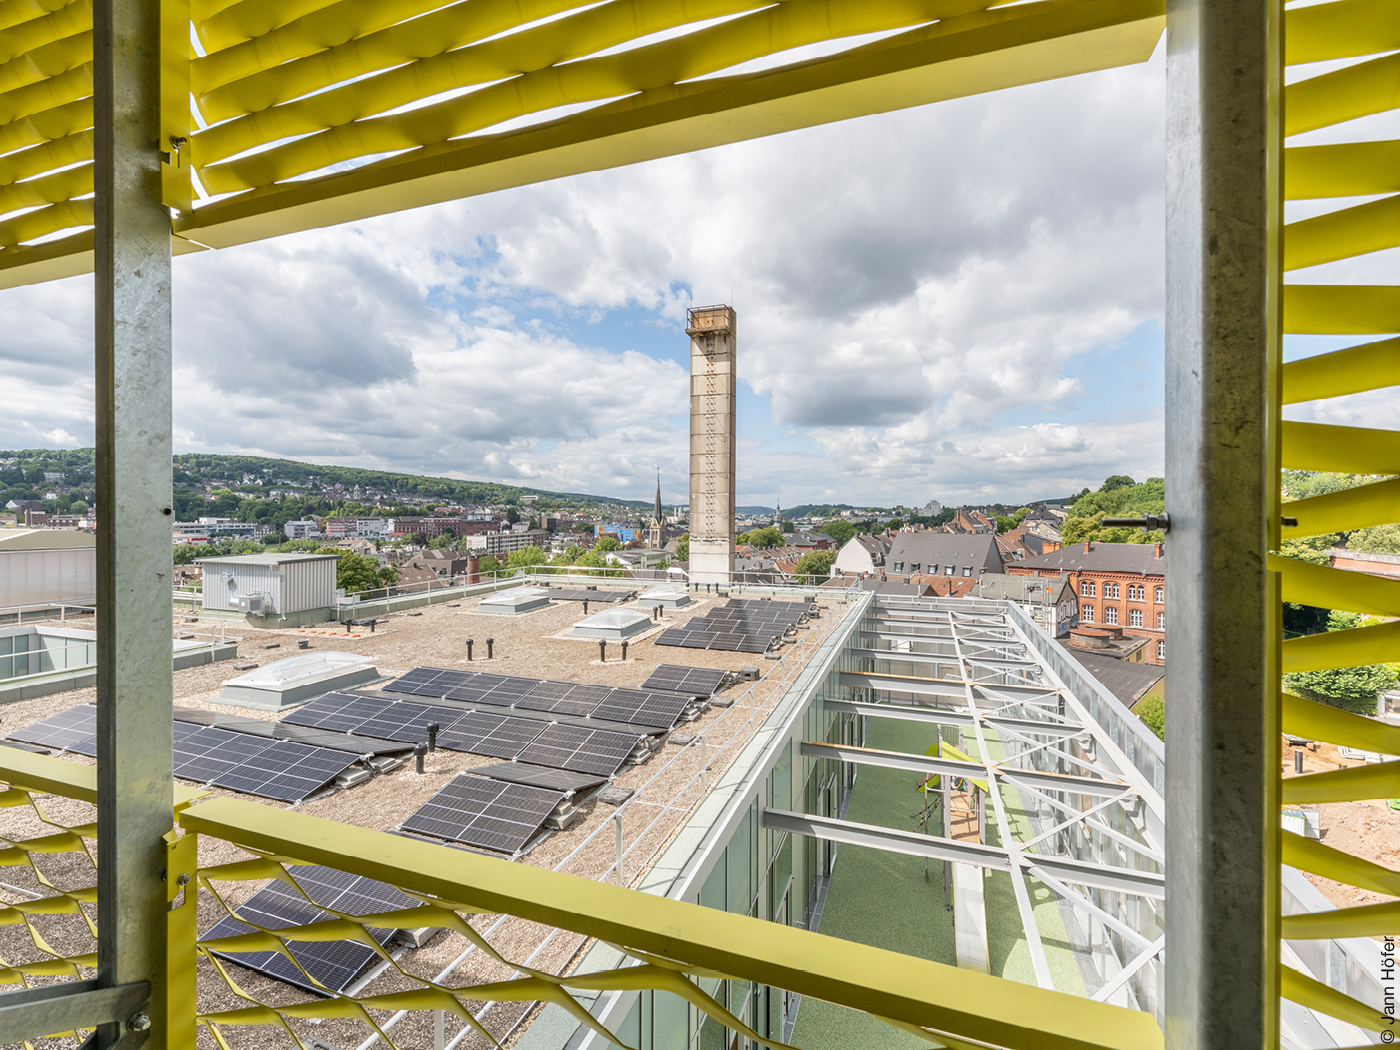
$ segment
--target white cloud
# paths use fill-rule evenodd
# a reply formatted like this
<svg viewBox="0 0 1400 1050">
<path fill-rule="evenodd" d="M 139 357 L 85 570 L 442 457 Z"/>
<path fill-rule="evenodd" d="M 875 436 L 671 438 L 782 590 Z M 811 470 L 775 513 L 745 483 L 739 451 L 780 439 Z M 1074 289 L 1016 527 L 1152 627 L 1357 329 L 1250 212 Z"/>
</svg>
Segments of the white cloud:
<svg viewBox="0 0 1400 1050">
<path fill-rule="evenodd" d="M 682 497 L 687 471 L 684 305 L 732 300 L 739 311 L 741 377 L 771 405 L 772 420 L 741 436 L 741 503 L 779 491 L 789 506 L 809 498 L 866 502 L 1062 494 L 1116 473 L 1161 473 L 1161 415 L 1137 413 L 1129 423 L 1110 393 L 1091 394 L 1073 367 L 1162 313 L 1162 61 L 822 128 L 176 260 L 176 448 L 238 451 L 520 482 L 560 489 L 649 497 L 653 466 L 661 465 L 669 499 Z M 8 379 L 0 395 L 0 445 L 24 444 L 59 431 L 84 444 L 91 436 L 90 280 L 0 293 L 0 355 Z"/>
</svg>

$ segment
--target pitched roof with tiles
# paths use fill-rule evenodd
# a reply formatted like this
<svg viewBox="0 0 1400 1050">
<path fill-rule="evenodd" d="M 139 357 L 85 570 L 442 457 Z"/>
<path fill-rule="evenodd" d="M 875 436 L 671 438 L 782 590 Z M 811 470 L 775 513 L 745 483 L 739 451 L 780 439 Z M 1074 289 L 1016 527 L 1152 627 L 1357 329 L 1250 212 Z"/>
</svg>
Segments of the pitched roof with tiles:
<svg viewBox="0 0 1400 1050">
<path fill-rule="evenodd" d="M 1036 557 L 1022 560 L 1014 564 L 1016 568 L 1026 570 L 1086 571 L 1140 573 L 1146 575 L 1164 575 L 1166 563 L 1165 549 L 1160 557 L 1156 554 L 1156 544 L 1112 543 L 1093 542 L 1072 544 Z"/>
<path fill-rule="evenodd" d="M 994 536 L 990 533 L 974 534 L 957 534 L 926 532 L 900 532 L 893 539 L 885 561 L 888 571 L 899 573 L 925 572 L 961 576 L 966 568 L 974 576 L 984 572 L 1000 573 L 1004 571 L 1004 563 Z M 951 565 L 954 571 L 950 574 L 945 571 Z"/>
</svg>

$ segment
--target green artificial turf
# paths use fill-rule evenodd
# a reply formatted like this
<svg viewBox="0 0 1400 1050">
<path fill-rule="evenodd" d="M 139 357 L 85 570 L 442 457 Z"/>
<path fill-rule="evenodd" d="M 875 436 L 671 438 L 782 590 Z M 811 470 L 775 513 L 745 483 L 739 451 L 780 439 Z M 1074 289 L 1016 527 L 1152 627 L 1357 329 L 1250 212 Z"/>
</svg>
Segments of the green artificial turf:
<svg viewBox="0 0 1400 1050">
<path fill-rule="evenodd" d="M 924 859 L 844 844 L 840 847 L 821 922 L 820 933 L 955 966 L 952 914 L 944 909 L 943 865 Z M 803 1000 L 792 1042 L 803 1050 L 910 1050 L 930 1044 L 864 1014 L 811 999 Z M 868 766 L 859 771 L 846 818 L 856 822 L 904 830 L 919 830 L 922 797 L 916 789 L 920 776 L 914 773 Z M 987 871 L 985 892 L 991 969 L 998 976 L 1033 984 L 1035 980 L 1009 874 Z M 1084 995 L 1084 987 L 1063 926 L 1058 903 L 1047 888 L 1030 879 L 1031 901 L 1056 989 Z M 873 718 L 866 747 L 921 754 L 939 738 L 935 725 Z M 1016 838 L 1027 839 L 1029 827 L 1018 790 L 1005 788 L 1002 795 L 1009 823 Z M 999 840 L 989 804 L 987 841 L 995 845 Z M 976 757 L 976 738 L 966 735 L 963 750 Z M 1000 758 L 1001 743 L 988 739 L 988 753 Z"/>
</svg>

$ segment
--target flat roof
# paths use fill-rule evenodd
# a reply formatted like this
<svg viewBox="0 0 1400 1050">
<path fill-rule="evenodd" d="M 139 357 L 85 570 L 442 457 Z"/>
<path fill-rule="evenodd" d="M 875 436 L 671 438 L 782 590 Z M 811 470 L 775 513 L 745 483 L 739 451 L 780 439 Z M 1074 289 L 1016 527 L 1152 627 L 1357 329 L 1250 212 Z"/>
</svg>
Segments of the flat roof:
<svg viewBox="0 0 1400 1050">
<path fill-rule="evenodd" d="M 255 566 L 275 566 L 294 562 L 335 560 L 342 556 L 337 554 L 312 554 L 296 552 L 274 553 L 206 557 L 194 559 L 196 563 L 210 563 L 237 564 Z"/>
<path fill-rule="evenodd" d="M 94 533 L 68 529 L 7 529 L 0 531 L 0 552 L 57 549 L 95 548 L 96 537 Z"/>
</svg>

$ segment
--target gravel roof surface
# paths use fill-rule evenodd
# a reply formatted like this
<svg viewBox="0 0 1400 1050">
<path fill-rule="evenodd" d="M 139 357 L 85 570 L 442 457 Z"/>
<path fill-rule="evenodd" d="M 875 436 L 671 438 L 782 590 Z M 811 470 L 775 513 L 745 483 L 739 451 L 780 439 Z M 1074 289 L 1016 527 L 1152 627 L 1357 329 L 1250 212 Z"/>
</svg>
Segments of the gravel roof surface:
<svg viewBox="0 0 1400 1050">
<path fill-rule="evenodd" d="M 519 617 L 477 613 L 478 598 L 470 598 L 389 615 L 373 634 L 347 638 L 334 625 L 267 631 L 238 622 L 226 626 L 227 637 L 238 640 L 238 659 L 265 663 L 297 653 L 297 640 L 309 638 L 312 650 L 336 650 L 377 657 L 382 674 L 396 677 L 419 665 L 574 682 L 637 687 L 662 663 L 733 670 L 756 666 L 764 679 L 752 687 L 740 682 L 720 695 L 734 706 L 708 708 L 698 721 L 678 726 L 685 735 L 706 731 L 710 784 L 715 783 L 781 695 L 779 664 L 756 655 L 655 646 L 650 638 L 631 643 L 625 664 L 615 643 L 609 643 L 607 663 L 600 663 L 596 643 L 557 637 L 584 617 L 580 602 L 563 602 Z M 665 744 L 641 765 L 623 768 L 613 782 L 638 792 L 625 811 L 626 878 L 632 885 L 666 846 L 700 800 L 700 747 Z M 355 787 L 296 805 L 300 812 L 378 830 L 394 828 L 459 772 L 497 762 L 492 758 L 442 750 L 428 756 L 424 775 L 415 774 L 412 762 Z M 581 877 L 614 879 L 615 837 L 609 825 L 616 809 L 589 799 L 580 806 L 582 819 L 568 830 L 543 836 L 517 862 L 562 870 Z M 471 924 L 482 932 L 497 924 L 489 943 L 509 959 L 560 974 L 577 961 L 588 944 L 584 938 L 513 918 L 474 916 Z M 442 983 L 457 986 L 508 978 L 516 973 L 478 950 L 460 959 L 469 942 L 451 932 L 404 956 L 398 965 L 415 976 L 431 978 L 456 961 Z M 217 703 L 221 683 L 237 674 L 228 661 L 174 672 L 174 693 L 177 704 L 272 720 L 276 714 Z M 0 707 L 0 736 L 96 697 L 91 687 Z M 359 1020 L 293 1021 L 304 1044 L 316 1038 L 341 1050 L 356 1048 L 374 1030 Z M 246 994 L 263 1003 L 280 1005 L 314 999 L 307 992 L 230 964 L 226 973 Z M 247 1006 L 203 958 L 198 961 L 200 1010 L 215 1011 Z M 265 1024 L 221 1028 L 234 1050 L 294 1046 L 285 1030 Z M 482 1021 L 497 1039 L 514 1041 L 535 1004 L 494 1004 Z M 432 1046 L 431 1014 L 408 1014 L 391 1032 L 398 1047 Z M 204 867 L 250 856 L 229 843 L 204 838 L 200 845 L 200 864 Z M 822 594 L 822 617 L 798 633 L 825 633 L 849 611 L 834 595 Z M 29 940 L 20 926 L 0 927 L 0 957 L 19 961 Z M 409 979 L 389 968 L 360 993 L 375 994 L 415 987 Z M 721 604 L 703 597 L 685 609 L 664 611 L 664 625 L 678 625 Z M 212 893 L 199 899 L 199 929 L 205 931 L 227 912 Z M 43 862 L 68 879 L 88 861 L 72 854 L 52 854 Z M 221 883 L 219 893 L 234 906 L 260 888 L 261 882 Z M 0 900 L 17 901 L 38 887 L 26 873 L 0 889 Z M 48 800 L 77 823 L 91 819 L 91 806 L 66 800 Z M 56 928 L 79 918 L 47 917 L 66 950 L 84 931 Z M 458 1047 L 483 1048 L 492 1045 L 478 1033 L 468 1032 Z M 6 810 L 6 834 L 27 838 L 31 830 L 13 821 Z M 199 1039 L 201 1050 L 218 1050 L 213 1039 L 201 1025 Z M 463 1029 L 460 1020 L 447 1016 L 447 1040 Z M 205 619 L 184 627 L 202 637 L 210 622 Z M 466 639 L 475 639 L 475 661 L 466 661 Z M 485 660 L 486 638 L 494 638 L 494 659 Z M 213 787 L 210 796 L 249 797 Z M 77 1045 L 71 1040 L 50 1040 L 54 1047 Z M 391 1014 L 373 1011 L 380 1024 Z"/>
</svg>

